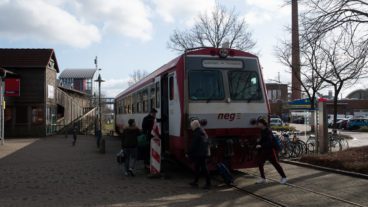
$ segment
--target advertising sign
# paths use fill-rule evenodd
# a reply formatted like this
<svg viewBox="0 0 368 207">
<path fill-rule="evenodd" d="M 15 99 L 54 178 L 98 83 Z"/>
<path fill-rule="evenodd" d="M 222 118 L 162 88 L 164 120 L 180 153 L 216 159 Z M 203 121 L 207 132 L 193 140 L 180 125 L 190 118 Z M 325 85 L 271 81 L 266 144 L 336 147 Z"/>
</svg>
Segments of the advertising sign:
<svg viewBox="0 0 368 207">
<path fill-rule="evenodd" d="M 7 78 L 9 79 L 5 79 L 5 96 L 9 97 L 13 97 L 20 96 L 20 79 L 12 78 Z"/>
</svg>

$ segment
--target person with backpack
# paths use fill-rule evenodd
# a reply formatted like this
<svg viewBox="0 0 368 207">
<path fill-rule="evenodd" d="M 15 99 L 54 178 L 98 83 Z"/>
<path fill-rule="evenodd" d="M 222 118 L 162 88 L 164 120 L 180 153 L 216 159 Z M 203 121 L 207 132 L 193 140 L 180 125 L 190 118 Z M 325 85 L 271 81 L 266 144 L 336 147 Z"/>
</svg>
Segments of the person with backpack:
<svg viewBox="0 0 368 207">
<path fill-rule="evenodd" d="M 128 122 L 129 126 L 123 130 L 122 137 L 122 148 L 124 152 L 124 156 L 125 160 L 124 166 L 125 172 L 123 173 L 127 176 L 129 175 L 134 176 L 134 172 L 133 171 L 135 167 L 135 163 L 137 158 L 137 147 L 138 143 L 137 139 L 140 134 L 141 134 L 140 130 L 136 127 L 135 120 L 133 119 L 129 119 Z"/>
<path fill-rule="evenodd" d="M 272 164 L 280 175 L 281 177 L 280 183 L 282 184 L 286 184 L 287 180 L 287 178 L 285 174 L 283 169 L 279 163 L 278 160 L 276 153 L 278 147 L 273 135 L 272 131 L 268 126 L 268 122 L 264 119 L 259 119 L 257 122 L 257 127 L 261 129 L 261 137 L 257 143 L 256 148 L 258 151 L 258 164 L 261 177 L 262 178 L 255 183 L 260 184 L 262 184 L 267 182 L 264 171 L 264 165 L 267 160 Z"/>
<path fill-rule="evenodd" d="M 203 128 L 201 126 L 200 122 L 197 120 L 193 120 L 190 125 L 193 131 L 192 139 L 190 147 L 188 151 L 188 155 L 187 156 L 194 162 L 195 168 L 195 172 L 194 181 L 189 184 L 193 187 L 198 187 L 198 183 L 201 173 L 205 174 L 206 179 L 206 183 L 204 187 L 202 188 L 206 189 L 210 189 L 211 185 L 211 181 L 210 176 L 207 165 L 207 159 L 209 155 L 209 143 L 207 134 Z"/>
</svg>

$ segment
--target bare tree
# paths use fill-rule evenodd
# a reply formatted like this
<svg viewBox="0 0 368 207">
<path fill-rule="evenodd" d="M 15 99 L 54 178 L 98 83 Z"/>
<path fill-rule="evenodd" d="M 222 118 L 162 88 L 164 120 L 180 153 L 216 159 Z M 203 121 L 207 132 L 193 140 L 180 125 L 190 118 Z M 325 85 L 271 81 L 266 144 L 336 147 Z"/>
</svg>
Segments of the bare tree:
<svg viewBox="0 0 368 207">
<path fill-rule="evenodd" d="M 324 81 L 315 71 L 324 70 L 326 66 L 324 63 L 326 58 L 321 54 L 317 54 L 316 48 L 318 43 L 316 42 L 306 42 L 302 40 L 301 54 L 300 77 L 298 80 L 300 82 L 302 90 L 306 93 L 310 102 L 310 107 L 313 111 L 316 107 L 316 96 L 319 91 L 327 87 Z M 293 70 L 294 64 L 292 64 L 292 44 L 288 41 L 282 41 L 275 49 L 275 53 L 280 63 L 290 68 L 291 74 L 296 70 Z"/>
<path fill-rule="evenodd" d="M 368 1 L 356 0 L 302 0 L 303 3 L 306 7 L 306 11 L 303 15 L 304 21 L 306 24 L 306 31 L 310 34 L 312 33 L 316 37 L 323 35 L 341 27 L 345 27 L 352 24 L 356 26 L 361 28 L 364 33 L 363 36 L 366 36 L 367 32 L 368 16 Z M 364 39 L 367 41 L 367 38 Z"/>
<path fill-rule="evenodd" d="M 128 81 L 128 85 L 131 86 L 138 82 L 146 76 L 149 74 L 144 70 L 134 70 L 130 75 L 130 80 Z"/>
<path fill-rule="evenodd" d="M 223 43 L 228 42 L 230 48 L 234 48 L 242 50 L 249 50 L 254 48 L 256 44 L 252 37 L 252 35 L 248 29 L 245 19 L 239 16 L 234 9 L 230 10 L 227 9 L 223 6 L 217 4 L 214 10 L 210 14 L 204 13 L 199 15 L 197 21 L 191 29 L 182 31 L 176 30 L 172 34 L 168 43 L 169 48 L 176 51 L 184 51 L 185 49 L 197 47 L 213 47 L 217 48 L 221 47 Z"/>
<path fill-rule="evenodd" d="M 355 34 L 357 31 L 356 25 L 348 25 L 340 29 L 340 32 L 330 33 L 321 40 L 319 45 L 314 49 L 326 58 L 324 70 L 315 70 L 316 74 L 324 81 L 333 87 L 334 93 L 333 107 L 334 115 L 334 128 L 336 128 L 337 116 L 337 109 L 338 97 L 342 89 L 354 85 L 360 78 L 364 78 L 365 72 L 367 68 L 368 58 L 367 60 L 368 50 L 368 43 L 362 44 L 361 39 L 357 39 Z"/>
</svg>

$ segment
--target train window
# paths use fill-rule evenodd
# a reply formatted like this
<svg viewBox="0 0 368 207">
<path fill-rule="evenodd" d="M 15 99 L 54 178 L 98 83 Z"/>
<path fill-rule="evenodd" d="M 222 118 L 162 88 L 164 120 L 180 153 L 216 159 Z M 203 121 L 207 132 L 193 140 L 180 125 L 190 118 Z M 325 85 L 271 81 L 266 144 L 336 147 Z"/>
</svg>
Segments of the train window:
<svg viewBox="0 0 368 207">
<path fill-rule="evenodd" d="M 258 75 L 256 72 L 248 71 L 232 71 L 228 73 L 229 80 L 230 96 L 232 100 L 249 100 L 247 101 L 255 100 L 259 100 L 263 97 L 262 96 L 259 83 Z"/>
<path fill-rule="evenodd" d="M 159 108 L 160 108 L 160 98 L 161 100 L 160 93 L 160 84 L 158 81 L 156 84 L 156 107 Z"/>
<path fill-rule="evenodd" d="M 224 89 L 222 75 L 220 71 L 190 71 L 189 76 L 189 91 L 190 99 L 193 100 L 223 100 L 225 97 L 224 93 Z"/>
<path fill-rule="evenodd" d="M 143 107 L 141 108 L 143 108 L 143 112 L 146 113 L 148 112 L 148 89 L 145 89 L 142 93 L 143 102 L 142 103 Z"/>
<path fill-rule="evenodd" d="M 150 102 L 150 106 L 151 110 L 153 108 L 155 108 L 156 99 L 155 96 L 156 98 L 155 86 L 152 86 L 151 88 L 150 97 L 151 95 Z"/>
<path fill-rule="evenodd" d="M 169 76 L 169 100 L 173 100 L 174 98 L 174 79 L 172 75 L 170 78 Z"/>
</svg>

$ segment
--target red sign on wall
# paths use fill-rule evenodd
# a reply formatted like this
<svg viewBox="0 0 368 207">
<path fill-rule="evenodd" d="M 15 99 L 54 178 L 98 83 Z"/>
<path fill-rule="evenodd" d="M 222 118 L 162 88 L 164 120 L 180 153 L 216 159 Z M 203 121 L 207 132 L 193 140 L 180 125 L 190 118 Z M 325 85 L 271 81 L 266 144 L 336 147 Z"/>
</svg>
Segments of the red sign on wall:
<svg viewBox="0 0 368 207">
<path fill-rule="evenodd" d="M 20 96 L 20 79 L 10 78 L 9 79 L 5 79 L 5 96 L 12 97 L 16 96 Z"/>
</svg>

